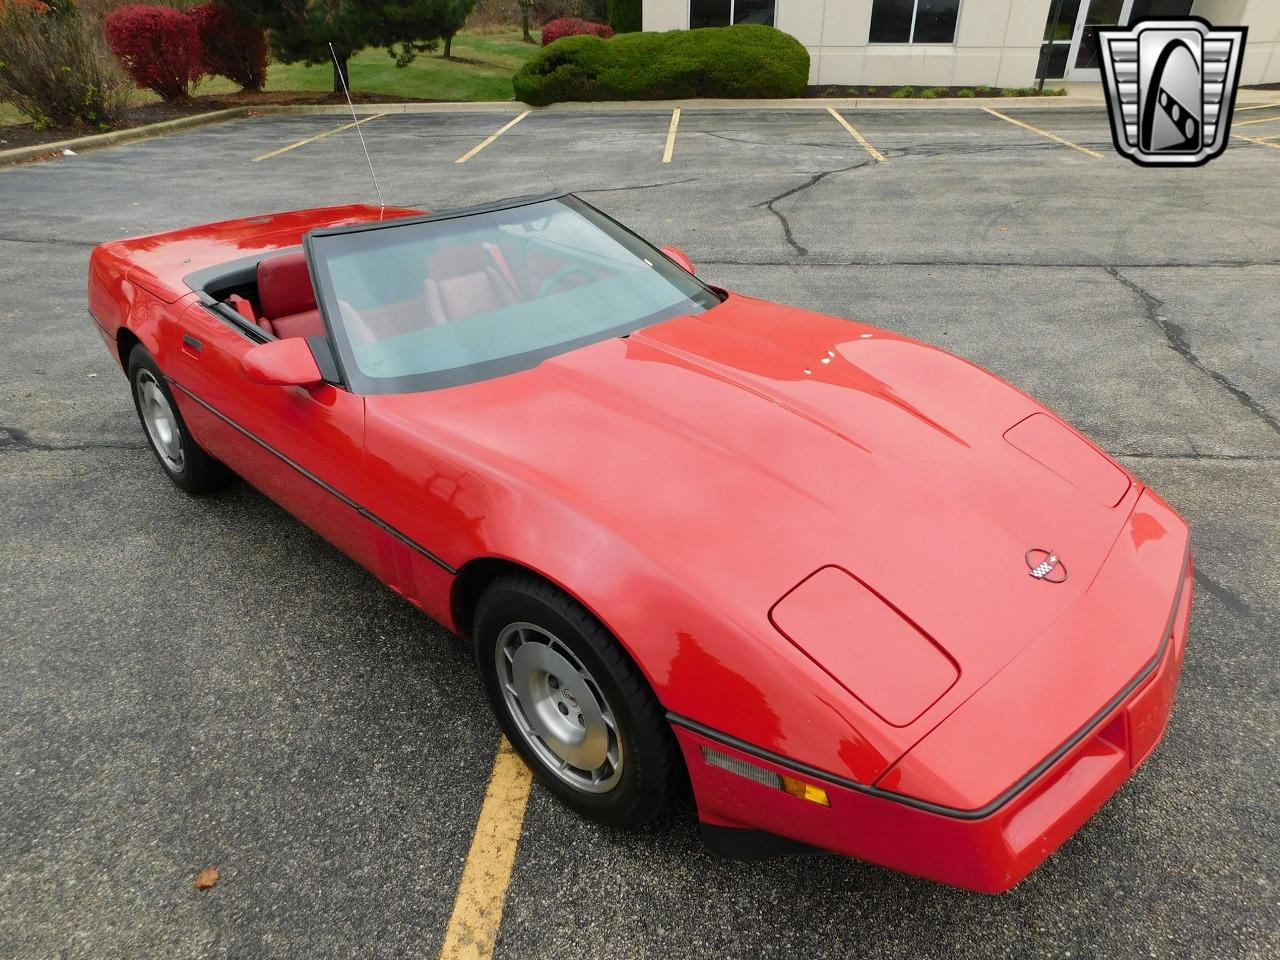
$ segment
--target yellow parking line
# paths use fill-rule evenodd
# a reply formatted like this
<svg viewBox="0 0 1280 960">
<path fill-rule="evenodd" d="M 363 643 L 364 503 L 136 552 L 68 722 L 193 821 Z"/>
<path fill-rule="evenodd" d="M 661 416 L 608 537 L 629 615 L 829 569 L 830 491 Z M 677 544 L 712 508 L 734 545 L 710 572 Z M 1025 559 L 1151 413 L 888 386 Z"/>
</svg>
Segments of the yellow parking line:
<svg viewBox="0 0 1280 960">
<path fill-rule="evenodd" d="M 525 110 L 469 151 L 457 159 L 455 163 L 459 164 L 464 163 L 476 154 L 492 143 L 505 132 L 529 115 L 530 110 Z"/>
<path fill-rule="evenodd" d="M 877 163 L 884 163 L 888 161 L 883 154 L 870 144 L 860 132 L 832 107 L 827 107 L 828 111 L 855 139 Z"/>
<path fill-rule="evenodd" d="M 500 743 L 486 794 L 476 826 L 440 954 L 440 960 L 490 960 L 493 954 L 521 832 L 531 781 L 529 770 L 504 737 Z"/>
<path fill-rule="evenodd" d="M 669 127 L 664 151 L 662 159 L 662 163 L 670 163 L 672 159 L 678 126 L 682 111 L 680 107 L 675 107 L 673 111 Z"/>
<path fill-rule="evenodd" d="M 260 156 L 253 158 L 253 162 L 269 159 L 302 146 L 385 116 L 388 113 L 379 113 L 338 127 L 298 141 Z"/>
<path fill-rule="evenodd" d="M 1233 133 L 1233 137 L 1252 143 L 1273 148 L 1274 149 L 1280 149 L 1280 143 L 1271 142 L 1272 138 L 1259 138 Z"/>
<path fill-rule="evenodd" d="M 1280 121 L 1280 115 L 1268 117 L 1237 122 L 1232 125 L 1233 128 L 1260 124 L 1278 121 Z"/>
<path fill-rule="evenodd" d="M 1241 107 L 1237 107 L 1235 113 L 1280 107 L 1280 101 L 1270 103 L 1253 105 Z"/>
<path fill-rule="evenodd" d="M 1095 158 L 1102 159 L 1103 155 L 1089 148 L 1080 145 L 1047 131 L 1008 116 L 990 107 L 983 107 L 985 111 L 1010 123 L 1028 130 L 1056 142 L 1067 146 Z"/>
</svg>

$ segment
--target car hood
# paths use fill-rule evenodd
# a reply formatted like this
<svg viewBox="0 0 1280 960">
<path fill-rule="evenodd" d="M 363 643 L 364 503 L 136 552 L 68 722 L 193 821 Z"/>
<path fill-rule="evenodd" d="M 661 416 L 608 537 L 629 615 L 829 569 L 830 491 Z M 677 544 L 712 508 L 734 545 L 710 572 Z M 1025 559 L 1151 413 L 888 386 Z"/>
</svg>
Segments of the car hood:
<svg viewBox="0 0 1280 960">
<path fill-rule="evenodd" d="M 819 569 L 833 565 L 850 574 L 940 648 L 957 667 L 958 678 L 917 722 L 895 723 L 905 744 L 980 687 L 1078 599 L 1102 564 L 1138 494 L 1130 477 L 1029 398 L 985 371 L 933 347 L 859 324 L 733 295 L 719 307 L 566 353 L 502 379 L 424 395 L 372 398 L 388 415 L 405 418 L 441 440 L 483 450 L 486 461 L 597 518 L 611 533 L 637 546 L 741 629 L 782 641 L 769 618 L 775 603 Z M 1039 413 L 1071 452 L 1055 460 L 1052 444 L 1012 444 L 1005 432 Z M 1026 554 L 1033 548 L 1056 552 L 1071 575 L 1061 584 L 1031 578 Z M 857 682 L 839 658 L 807 652 L 857 696 Z M 1109 471 L 1113 481 L 1099 494 L 1097 476 Z"/>
</svg>

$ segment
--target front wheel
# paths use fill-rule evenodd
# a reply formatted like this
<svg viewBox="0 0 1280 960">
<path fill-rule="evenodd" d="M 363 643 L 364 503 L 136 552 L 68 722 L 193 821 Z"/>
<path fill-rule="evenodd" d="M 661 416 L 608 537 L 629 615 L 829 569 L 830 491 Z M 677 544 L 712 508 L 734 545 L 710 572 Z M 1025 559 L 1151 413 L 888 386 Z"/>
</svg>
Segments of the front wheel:
<svg viewBox="0 0 1280 960">
<path fill-rule="evenodd" d="M 474 623 L 476 656 L 489 701 L 505 734 L 539 780 L 570 808 L 593 821 L 616 826 L 638 826 L 652 821 L 666 809 L 678 778 L 675 743 L 661 708 L 640 671 L 599 622 L 579 604 L 550 585 L 526 574 L 498 578 L 481 596 Z"/>
<path fill-rule="evenodd" d="M 145 348 L 139 345 L 134 347 L 128 358 L 128 374 L 136 409 L 151 448 L 166 473 L 177 486 L 191 494 L 211 493 L 225 485 L 228 475 L 225 467 L 201 448 L 191 436 L 174 400 L 164 376 L 155 360 Z"/>
</svg>

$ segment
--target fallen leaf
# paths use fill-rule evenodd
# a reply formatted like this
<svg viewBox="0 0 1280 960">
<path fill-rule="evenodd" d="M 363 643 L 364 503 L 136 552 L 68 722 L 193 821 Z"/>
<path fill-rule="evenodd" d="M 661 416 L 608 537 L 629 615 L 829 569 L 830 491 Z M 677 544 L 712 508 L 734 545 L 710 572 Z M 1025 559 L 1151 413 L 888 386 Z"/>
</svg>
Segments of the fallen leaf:
<svg viewBox="0 0 1280 960">
<path fill-rule="evenodd" d="M 220 876 L 219 870 L 215 867 L 207 867 L 201 871 L 197 876 L 194 883 L 195 887 L 200 890 L 205 890 L 211 888 L 216 885 L 219 880 Z"/>
</svg>

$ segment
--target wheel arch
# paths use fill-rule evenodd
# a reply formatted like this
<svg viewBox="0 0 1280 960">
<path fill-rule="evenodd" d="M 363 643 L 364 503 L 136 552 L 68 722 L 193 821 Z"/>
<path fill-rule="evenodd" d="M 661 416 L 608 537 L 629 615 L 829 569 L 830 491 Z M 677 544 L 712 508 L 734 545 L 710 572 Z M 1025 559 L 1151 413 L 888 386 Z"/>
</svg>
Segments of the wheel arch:
<svg viewBox="0 0 1280 960">
<path fill-rule="evenodd" d="M 467 640 L 471 640 L 475 613 L 479 600 L 489 585 L 504 575 L 528 575 L 540 580 L 563 593 L 586 610 L 617 642 L 620 648 L 638 669 L 656 700 L 661 704 L 663 699 L 659 688 L 631 645 L 624 639 L 605 616 L 577 592 L 558 579 L 533 566 L 510 558 L 493 555 L 472 558 L 459 568 L 450 591 L 450 615 L 456 632 Z"/>
<path fill-rule="evenodd" d="M 118 359 L 123 370 L 127 373 L 130 354 L 135 347 L 142 344 L 141 340 L 129 327 L 122 325 L 117 332 L 116 338 Z"/>
</svg>

